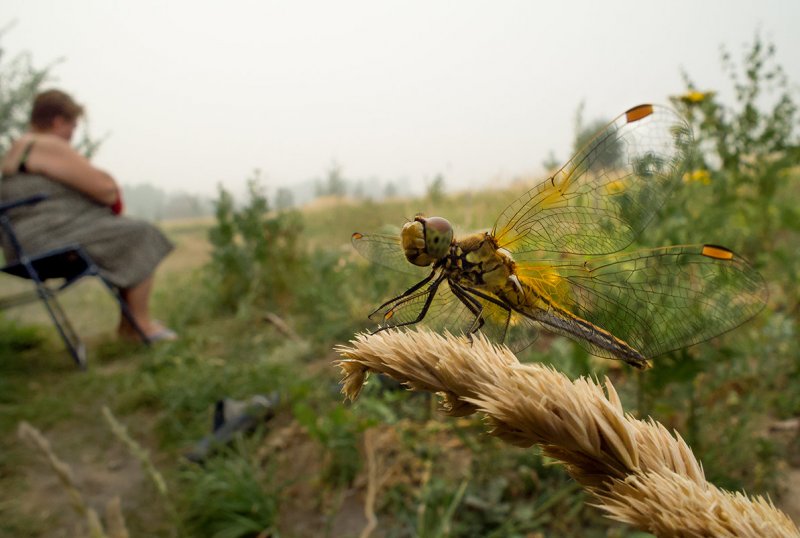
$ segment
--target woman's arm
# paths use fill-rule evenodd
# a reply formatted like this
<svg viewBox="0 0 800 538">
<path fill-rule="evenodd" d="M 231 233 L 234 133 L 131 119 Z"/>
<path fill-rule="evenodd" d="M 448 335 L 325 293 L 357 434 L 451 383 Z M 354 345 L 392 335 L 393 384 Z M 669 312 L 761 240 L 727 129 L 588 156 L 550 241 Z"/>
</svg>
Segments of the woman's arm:
<svg viewBox="0 0 800 538">
<path fill-rule="evenodd" d="M 33 147 L 27 161 L 28 172 L 41 174 L 77 190 L 100 203 L 106 205 L 113 205 L 120 199 L 119 187 L 111 175 L 95 167 L 85 158 L 77 152 L 64 140 L 56 136 L 48 135 L 40 135 L 35 138 Z"/>
</svg>

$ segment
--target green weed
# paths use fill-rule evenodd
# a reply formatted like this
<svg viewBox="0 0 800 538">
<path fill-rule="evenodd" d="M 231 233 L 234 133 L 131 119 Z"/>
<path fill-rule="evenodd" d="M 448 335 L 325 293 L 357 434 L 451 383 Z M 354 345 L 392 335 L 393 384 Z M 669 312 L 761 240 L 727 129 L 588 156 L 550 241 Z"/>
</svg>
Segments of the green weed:
<svg viewBox="0 0 800 538">
<path fill-rule="evenodd" d="M 251 446 L 244 442 L 238 442 L 235 447 L 208 461 L 202 466 L 186 466 L 181 474 L 180 483 L 183 520 L 188 536 L 215 538 L 239 538 L 258 536 L 278 536 L 276 531 L 279 513 L 282 487 L 274 478 L 273 467 L 257 460 Z"/>
</svg>

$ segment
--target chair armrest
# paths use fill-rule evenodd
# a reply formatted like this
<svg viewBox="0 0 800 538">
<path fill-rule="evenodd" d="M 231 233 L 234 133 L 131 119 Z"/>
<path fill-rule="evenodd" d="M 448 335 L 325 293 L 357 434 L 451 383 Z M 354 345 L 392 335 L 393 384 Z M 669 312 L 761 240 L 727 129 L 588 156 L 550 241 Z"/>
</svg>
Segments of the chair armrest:
<svg viewBox="0 0 800 538">
<path fill-rule="evenodd" d="M 37 194 L 29 197 L 24 198 L 3 203 L 0 203 L 0 214 L 3 214 L 9 210 L 22 206 L 33 205 L 37 204 L 49 197 L 45 194 Z"/>
</svg>

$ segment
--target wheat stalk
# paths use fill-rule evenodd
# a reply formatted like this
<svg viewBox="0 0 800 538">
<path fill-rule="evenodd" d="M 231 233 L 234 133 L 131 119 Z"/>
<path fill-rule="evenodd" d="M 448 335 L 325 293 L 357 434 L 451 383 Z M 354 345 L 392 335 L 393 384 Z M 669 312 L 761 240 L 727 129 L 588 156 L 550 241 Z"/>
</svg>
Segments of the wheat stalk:
<svg viewBox="0 0 800 538">
<path fill-rule="evenodd" d="M 23 420 L 18 426 L 18 435 L 21 439 L 37 449 L 46 457 L 51 468 L 55 473 L 69 497 L 74 510 L 86 519 L 90 538 L 107 538 L 97 513 L 93 508 L 88 505 L 81 492 L 74 477 L 71 467 L 56 455 L 46 437 L 37 429 Z"/>
<path fill-rule="evenodd" d="M 102 406 L 102 413 L 113 434 L 127 446 L 130 452 L 140 463 L 162 497 L 169 503 L 169 495 L 166 482 L 161 474 L 153 464 L 148 451 L 143 447 L 134 439 L 129 434 L 126 426 L 119 422 L 107 406 Z"/>
<path fill-rule="evenodd" d="M 607 378 L 602 385 L 585 377 L 574 381 L 552 368 L 539 365 L 522 365 L 507 348 L 494 346 L 480 335 L 469 345 L 461 338 L 421 331 L 386 331 L 369 336 L 360 334 L 349 345 L 336 348 L 342 359 L 337 362 L 344 372 L 342 392 L 353 401 L 357 397 L 369 371 L 386 374 L 414 389 L 435 392 L 442 396 L 441 411 L 459 417 L 479 411 L 486 414 L 492 427 L 491 433 L 512 444 L 524 447 L 540 445 L 544 454 L 563 463 L 568 473 L 595 497 L 596 504 L 612 518 L 659 536 L 799 537 L 800 532 L 790 519 L 767 499 L 723 491 L 706 481 L 701 466 L 678 433 L 673 435 L 655 420 L 639 420 L 625 413 L 615 389 Z"/>
<path fill-rule="evenodd" d="M 373 429 L 366 431 L 364 435 L 364 447 L 367 464 L 367 486 L 364 513 L 367 520 L 367 524 L 359 536 L 359 538 L 369 538 L 377 526 L 378 522 L 375 512 L 375 507 L 378 489 L 379 489 L 377 454 L 375 447 L 375 437 L 379 434 Z"/>
<path fill-rule="evenodd" d="M 161 497 L 166 510 L 170 517 L 178 528 L 178 533 L 183 534 L 182 523 L 168 490 L 167 483 L 162 475 L 155 466 L 152 461 L 148 450 L 146 449 L 131 436 L 126 426 L 119 421 L 107 406 L 103 406 L 101 411 L 111 431 L 128 449 L 131 454 L 139 461 L 145 472 L 155 486 Z"/>
<path fill-rule="evenodd" d="M 125 522 L 121 507 L 121 500 L 119 496 L 114 496 L 106 503 L 105 512 L 105 518 L 108 530 L 109 538 L 130 538 L 130 535 L 125 525 Z"/>
</svg>

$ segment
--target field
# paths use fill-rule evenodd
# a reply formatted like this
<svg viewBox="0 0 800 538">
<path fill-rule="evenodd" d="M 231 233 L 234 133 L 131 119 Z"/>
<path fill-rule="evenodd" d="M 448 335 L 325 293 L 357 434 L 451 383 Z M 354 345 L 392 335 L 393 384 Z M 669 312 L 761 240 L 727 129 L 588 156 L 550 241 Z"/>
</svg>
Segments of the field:
<svg viewBox="0 0 800 538">
<path fill-rule="evenodd" d="M 77 372 L 39 304 L 4 312 L 0 342 L 0 491 L 0 536 L 88 536 L 86 507 L 103 515 L 109 502 L 117 496 L 130 536 L 359 536 L 366 526 L 367 458 L 377 458 L 381 485 L 370 501 L 379 522 L 372 536 L 644 536 L 603 517 L 565 472 L 532 449 L 512 448 L 487 435 L 480 416 L 452 420 L 437 413 L 433 397 L 406 391 L 386 379 L 373 379 L 357 404 L 342 403 L 333 348 L 367 327 L 369 308 L 403 287 L 403 276 L 375 270 L 351 252 L 350 233 L 402 221 L 420 210 L 449 216 L 463 231 L 486 227 L 505 204 L 523 191 L 523 185 L 506 190 L 457 194 L 438 199 L 392 200 L 381 203 L 343 199 L 321 199 L 298 213 L 277 214 L 258 210 L 257 202 L 205 221 L 167 222 L 162 226 L 178 247 L 158 271 L 154 305 L 155 314 L 180 333 L 180 341 L 147 348 L 115 342 L 117 315 L 112 301 L 95 282 L 82 283 L 63 295 L 64 306 L 89 347 L 89 370 Z M 761 268 L 773 294 L 766 312 L 732 333 L 669 357 L 642 376 L 615 362 L 596 359 L 561 337 L 541 337 L 522 359 L 550 364 L 570 375 L 609 376 L 621 392 L 625 408 L 640 416 L 651 415 L 683 434 L 703 463 L 708 479 L 722 487 L 767 494 L 800 522 L 797 417 L 799 413 L 795 336 L 797 309 L 785 291 L 792 278 L 779 273 L 795 261 L 771 259 L 763 251 Z M 219 398 L 246 399 L 256 394 L 279 394 L 274 416 L 253 434 L 240 436 L 201 466 L 187 460 L 183 455 L 210 431 L 212 407 Z M 42 452 L 17 433 L 22 420 L 43 432 L 56 456 L 68 466 L 77 495 L 67 489 Z M 773 247 L 776 253 L 796 240 L 796 231 L 782 227 Z M 115 419 L 141 448 L 133 450 L 111 426 Z M 0 291 L 7 293 L 21 285 L 9 277 L 0 281 Z M 274 313 L 293 331 L 294 336 L 267 320 Z M 236 228 L 225 241 L 222 223 Z M 677 211 L 663 219 L 675 226 Z M 249 236 L 248 223 L 259 223 Z"/>
</svg>

